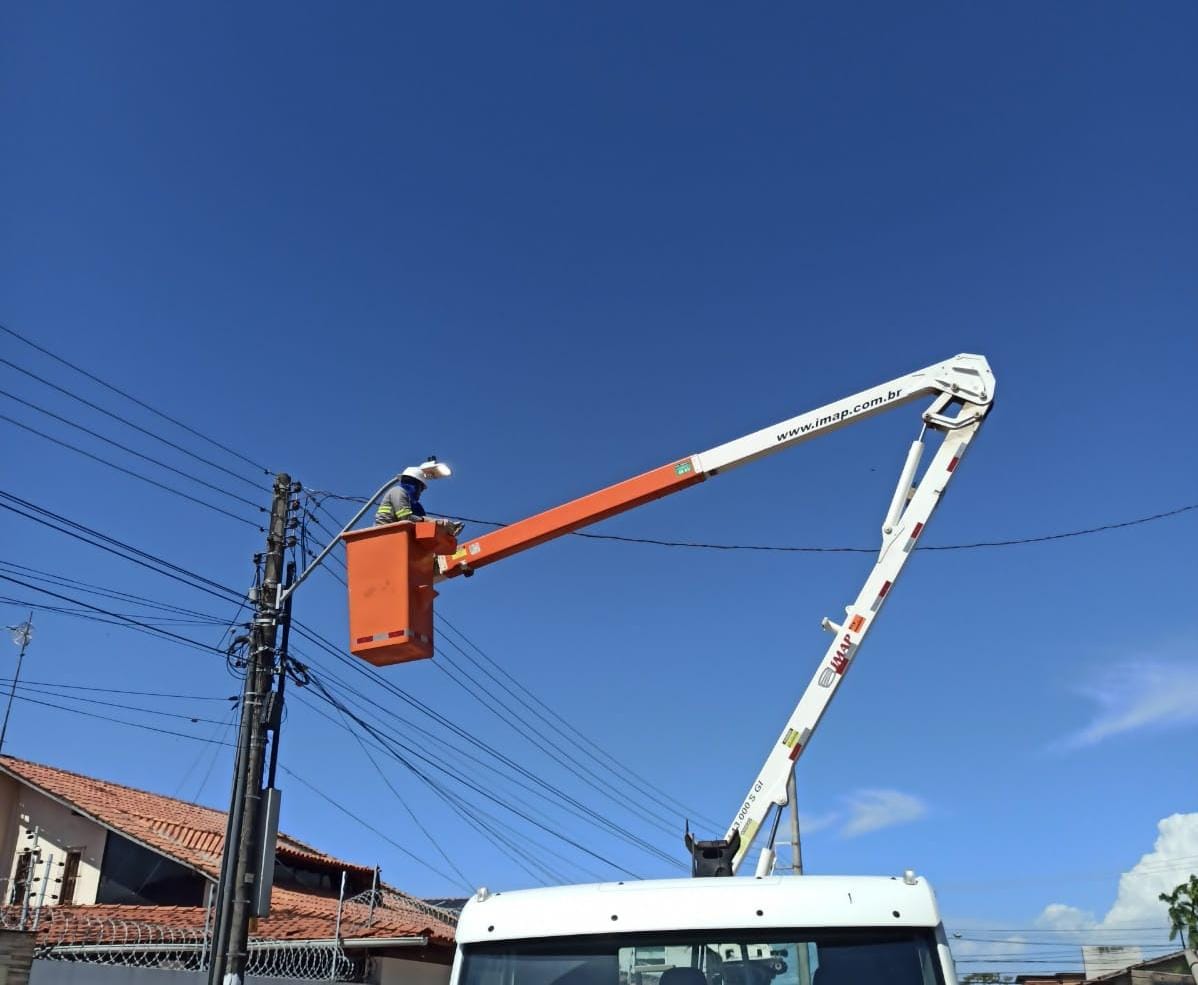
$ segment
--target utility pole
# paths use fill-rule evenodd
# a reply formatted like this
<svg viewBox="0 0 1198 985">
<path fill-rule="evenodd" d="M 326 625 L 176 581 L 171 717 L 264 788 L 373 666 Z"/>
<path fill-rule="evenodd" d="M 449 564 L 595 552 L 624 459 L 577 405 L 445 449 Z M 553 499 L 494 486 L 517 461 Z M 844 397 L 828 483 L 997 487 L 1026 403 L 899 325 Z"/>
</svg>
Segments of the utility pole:
<svg viewBox="0 0 1198 985">
<path fill-rule="evenodd" d="M 33 612 L 30 611 L 29 617 L 24 624 L 6 627 L 13 632 L 13 640 L 20 648 L 2 726 L 0 726 L 0 751 L 2 751 L 17 686 L 25 653 L 33 634 Z"/>
<path fill-rule="evenodd" d="M 255 614 L 250 634 L 232 793 L 225 837 L 215 919 L 212 958 L 208 971 L 209 985 L 239 985 L 244 981 L 250 924 L 257 889 L 259 849 L 257 843 L 263 834 L 260 822 L 267 730 L 274 727 L 274 743 L 278 744 L 277 717 L 267 714 L 272 682 L 276 669 L 276 638 L 280 621 L 279 598 L 292 509 L 292 486 L 289 474 L 276 475 L 262 579 L 257 593 Z"/>
</svg>

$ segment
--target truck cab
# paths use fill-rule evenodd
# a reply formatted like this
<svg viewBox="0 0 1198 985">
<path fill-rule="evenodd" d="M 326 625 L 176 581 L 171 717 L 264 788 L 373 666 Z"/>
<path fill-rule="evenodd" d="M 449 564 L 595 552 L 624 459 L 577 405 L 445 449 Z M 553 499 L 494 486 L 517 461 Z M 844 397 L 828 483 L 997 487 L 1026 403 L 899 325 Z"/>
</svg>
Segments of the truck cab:
<svg viewBox="0 0 1198 985">
<path fill-rule="evenodd" d="M 459 922 L 451 985 L 957 985 L 953 964 L 933 892 L 926 882 L 909 872 L 900 877 L 784 876 L 749 879 L 685 879 L 579 885 L 491 894 L 482 889 L 465 906 Z"/>
</svg>

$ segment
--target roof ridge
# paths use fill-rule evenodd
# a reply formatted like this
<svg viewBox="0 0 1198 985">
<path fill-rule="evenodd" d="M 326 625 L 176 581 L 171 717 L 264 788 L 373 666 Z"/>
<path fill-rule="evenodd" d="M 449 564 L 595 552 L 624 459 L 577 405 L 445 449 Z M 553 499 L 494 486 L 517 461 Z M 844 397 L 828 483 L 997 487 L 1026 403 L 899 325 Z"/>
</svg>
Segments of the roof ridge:
<svg viewBox="0 0 1198 985">
<path fill-rule="evenodd" d="M 48 770 L 94 784 L 111 787 L 160 799 L 191 808 L 224 816 L 225 812 L 216 808 L 138 787 L 84 774 L 74 771 L 5 754 L 0 756 L 0 767 L 9 762 Z M 126 813 L 137 814 L 137 812 L 123 808 Z"/>
</svg>

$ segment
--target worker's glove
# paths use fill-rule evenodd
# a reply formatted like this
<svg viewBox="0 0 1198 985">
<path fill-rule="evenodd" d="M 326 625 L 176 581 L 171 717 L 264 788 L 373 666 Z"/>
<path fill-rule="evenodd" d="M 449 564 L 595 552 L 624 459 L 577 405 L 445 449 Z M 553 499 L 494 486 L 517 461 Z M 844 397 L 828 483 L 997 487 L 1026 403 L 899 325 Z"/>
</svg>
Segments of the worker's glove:
<svg viewBox="0 0 1198 985">
<path fill-rule="evenodd" d="M 464 523 L 460 521 L 447 521 L 447 527 L 454 537 L 458 536 L 464 528 Z"/>
</svg>

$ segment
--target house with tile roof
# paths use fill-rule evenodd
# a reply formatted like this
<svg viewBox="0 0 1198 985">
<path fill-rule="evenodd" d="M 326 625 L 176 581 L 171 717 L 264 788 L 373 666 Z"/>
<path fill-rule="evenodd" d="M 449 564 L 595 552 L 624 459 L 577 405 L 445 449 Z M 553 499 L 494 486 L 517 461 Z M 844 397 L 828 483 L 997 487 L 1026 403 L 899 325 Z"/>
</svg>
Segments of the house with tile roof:
<svg viewBox="0 0 1198 985">
<path fill-rule="evenodd" d="M 144 967 L 168 966 L 198 971 L 204 966 L 226 822 L 223 811 L 8 756 L 0 756 L 0 875 L 3 879 L 3 926 L 33 931 L 41 959 L 86 960 L 99 954 L 110 963 Z M 457 914 L 407 895 L 378 881 L 376 870 L 337 858 L 280 832 L 276 844 L 276 868 L 270 915 L 257 921 L 251 944 L 251 973 L 280 977 L 332 979 L 413 985 L 439 985 L 447 980 Z M 146 953 L 119 953 L 133 942 Z"/>
</svg>

